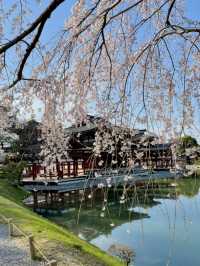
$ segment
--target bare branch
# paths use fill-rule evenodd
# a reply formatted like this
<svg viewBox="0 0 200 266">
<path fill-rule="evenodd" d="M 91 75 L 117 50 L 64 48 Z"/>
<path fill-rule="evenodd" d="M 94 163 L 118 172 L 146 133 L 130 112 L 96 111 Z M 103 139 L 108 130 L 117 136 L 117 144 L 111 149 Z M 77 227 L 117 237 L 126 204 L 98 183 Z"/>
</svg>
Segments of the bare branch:
<svg viewBox="0 0 200 266">
<path fill-rule="evenodd" d="M 0 49 L 0 54 L 4 53 L 7 50 L 13 46 L 26 37 L 37 28 L 38 25 L 45 21 L 49 18 L 50 18 L 51 14 L 59 5 L 65 1 L 66 0 L 53 0 L 51 3 L 41 15 L 32 23 L 30 27 L 28 27 L 25 31 L 20 34 L 15 38 L 2 46 Z"/>
<path fill-rule="evenodd" d="M 168 10 L 166 21 L 166 26 L 171 26 L 170 20 L 170 16 L 173 8 L 175 4 L 176 0 L 172 0 L 172 1 Z"/>
</svg>

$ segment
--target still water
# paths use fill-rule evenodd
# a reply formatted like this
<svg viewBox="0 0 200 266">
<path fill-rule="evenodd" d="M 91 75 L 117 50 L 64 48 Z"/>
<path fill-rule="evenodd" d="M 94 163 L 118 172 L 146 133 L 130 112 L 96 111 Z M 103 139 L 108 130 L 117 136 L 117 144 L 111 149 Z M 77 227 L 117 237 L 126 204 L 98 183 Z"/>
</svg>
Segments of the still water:
<svg viewBox="0 0 200 266">
<path fill-rule="evenodd" d="M 83 203 L 81 209 L 77 205 L 62 209 L 60 213 L 48 215 L 53 221 L 66 227 L 82 238 L 99 247 L 103 250 L 108 251 L 113 244 L 126 246 L 133 250 L 135 255 L 131 265 L 142 266 L 162 266 L 166 265 L 177 266 L 200 266 L 200 179 L 186 179 L 177 182 L 170 188 L 149 189 L 148 191 L 129 194 L 129 197 L 122 201 L 121 198 L 111 197 L 107 201 L 100 200 L 86 206 Z"/>
</svg>

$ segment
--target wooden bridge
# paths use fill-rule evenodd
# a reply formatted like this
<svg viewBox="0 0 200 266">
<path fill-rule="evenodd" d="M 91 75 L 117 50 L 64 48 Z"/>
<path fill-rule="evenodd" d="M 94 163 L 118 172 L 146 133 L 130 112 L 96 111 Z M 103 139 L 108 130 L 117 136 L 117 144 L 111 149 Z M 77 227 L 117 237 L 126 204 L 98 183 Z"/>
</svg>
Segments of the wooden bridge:
<svg viewBox="0 0 200 266">
<path fill-rule="evenodd" d="M 117 175 L 117 174 L 113 175 L 109 175 L 93 177 L 79 177 L 71 179 L 59 180 L 47 180 L 41 181 L 37 180 L 33 181 L 23 181 L 23 185 L 26 190 L 32 192 L 45 192 L 47 191 L 52 192 L 56 192 L 60 193 L 88 189 L 97 188 L 116 187 L 122 185 L 133 185 L 138 182 L 143 181 L 148 181 L 158 179 L 167 179 L 171 178 L 172 179 L 176 177 L 176 174 L 172 173 L 168 171 L 160 171 L 158 172 L 150 173 L 146 172 L 137 174 L 124 175 L 126 174 Z"/>
<path fill-rule="evenodd" d="M 151 173 L 145 170 L 137 173 L 125 174 L 115 174 L 95 176 L 89 177 L 90 176 L 79 177 L 71 179 L 66 180 L 45 180 L 41 181 L 37 180 L 31 181 L 23 181 L 23 185 L 25 189 L 33 194 L 33 199 L 34 209 L 36 209 L 38 205 L 38 194 L 45 193 L 46 202 L 48 202 L 48 197 L 49 193 L 53 202 L 53 193 L 63 198 L 65 193 L 76 192 L 83 190 L 88 190 L 110 188 L 116 188 L 119 186 L 133 186 L 140 182 L 151 181 L 158 179 L 172 179 L 177 178 L 176 174 L 169 171 L 155 171 Z"/>
</svg>

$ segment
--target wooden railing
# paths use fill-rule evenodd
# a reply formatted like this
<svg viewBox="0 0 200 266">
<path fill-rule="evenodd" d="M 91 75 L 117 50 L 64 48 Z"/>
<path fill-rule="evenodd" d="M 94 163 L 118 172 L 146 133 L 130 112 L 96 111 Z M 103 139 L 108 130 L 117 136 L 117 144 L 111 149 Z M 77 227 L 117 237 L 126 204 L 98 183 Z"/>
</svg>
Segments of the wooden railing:
<svg viewBox="0 0 200 266">
<path fill-rule="evenodd" d="M 42 265 L 49 266 L 57 266 L 57 261 L 55 260 L 49 260 L 46 256 L 42 251 L 38 244 L 35 240 L 33 235 L 31 234 L 29 235 L 19 228 L 13 221 L 13 219 L 9 218 L 6 217 L 0 214 L 0 221 L 1 221 L 6 224 L 7 224 L 8 228 L 9 236 L 10 237 L 16 236 L 16 231 L 18 236 L 24 237 L 29 245 L 30 255 L 31 260 L 35 260 L 39 257 L 42 262 Z"/>
</svg>

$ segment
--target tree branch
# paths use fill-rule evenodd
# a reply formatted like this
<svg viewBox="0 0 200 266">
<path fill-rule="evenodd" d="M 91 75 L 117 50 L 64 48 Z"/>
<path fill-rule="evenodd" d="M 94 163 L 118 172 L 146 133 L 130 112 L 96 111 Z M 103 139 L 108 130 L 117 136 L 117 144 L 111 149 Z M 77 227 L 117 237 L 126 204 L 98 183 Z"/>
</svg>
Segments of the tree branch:
<svg viewBox="0 0 200 266">
<path fill-rule="evenodd" d="M 15 38 L 2 46 L 0 49 L 0 54 L 4 53 L 7 50 L 29 35 L 32 32 L 45 20 L 45 21 L 50 17 L 52 12 L 62 3 L 66 0 L 53 0 L 51 3 L 41 15 L 33 22 L 29 28 L 28 28 Z"/>
<path fill-rule="evenodd" d="M 170 20 L 170 16 L 173 8 L 175 4 L 176 0 L 173 0 L 168 10 L 166 21 L 166 26 L 169 26 L 167 27 L 171 26 Z"/>
</svg>

